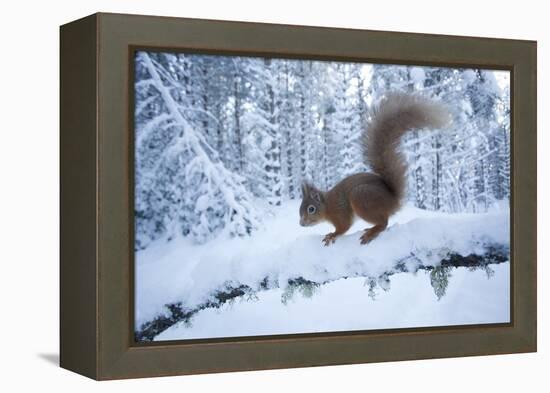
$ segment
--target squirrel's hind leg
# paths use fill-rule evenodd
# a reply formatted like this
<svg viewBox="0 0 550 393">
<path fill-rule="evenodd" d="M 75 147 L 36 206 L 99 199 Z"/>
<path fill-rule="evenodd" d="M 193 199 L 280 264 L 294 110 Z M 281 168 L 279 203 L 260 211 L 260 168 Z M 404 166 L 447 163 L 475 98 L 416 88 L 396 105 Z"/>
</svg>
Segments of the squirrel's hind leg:
<svg viewBox="0 0 550 393">
<path fill-rule="evenodd" d="M 360 241 L 361 244 L 366 244 L 373 240 L 376 237 L 387 228 L 387 219 L 386 221 L 380 224 L 378 224 L 373 227 L 365 229 L 365 233 L 361 236 Z"/>
<path fill-rule="evenodd" d="M 374 224 L 374 226 L 366 229 L 360 240 L 361 244 L 366 244 L 376 237 L 387 228 L 388 222 L 388 218 L 395 210 L 397 203 L 394 197 L 385 186 L 378 184 L 364 184 L 358 186 L 353 189 L 350 195 L 351 205 L 356 215 L 369 223 Z"/>
</svg>

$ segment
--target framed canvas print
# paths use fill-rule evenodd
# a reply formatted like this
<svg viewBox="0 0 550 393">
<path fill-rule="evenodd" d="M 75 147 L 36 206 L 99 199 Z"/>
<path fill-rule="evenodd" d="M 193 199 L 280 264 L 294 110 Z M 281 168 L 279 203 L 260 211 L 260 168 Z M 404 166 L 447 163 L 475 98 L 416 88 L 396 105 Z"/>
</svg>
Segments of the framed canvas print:
<svg viewBox="0 0 550 393">
<path fill-rule="evenodd" d="M 536 43 L 528 41 L 459 37 L 99 13 L 61 27 L 61 366 L 96 379 L 107 379 L 536 351 Z"/>
</svg>

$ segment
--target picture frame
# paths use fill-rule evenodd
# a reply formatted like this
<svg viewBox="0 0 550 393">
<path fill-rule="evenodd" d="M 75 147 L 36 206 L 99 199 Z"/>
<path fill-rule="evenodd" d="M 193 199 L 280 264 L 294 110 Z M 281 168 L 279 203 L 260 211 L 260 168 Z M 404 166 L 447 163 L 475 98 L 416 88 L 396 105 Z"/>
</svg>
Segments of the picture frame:
<svg viewBox="0 0 550 393">
<path fill-rule="evenodd" d="M 532 41 L 267 24 L 103 13 L 98 13 L 62 26 L 60 30 L 60 163 L 60 225 L 60 363 L 63 368 L 99 380 L 390 361 L 529 352 L 536 351 L 537 326 L 536 285 L 536 42 Z M 510 70 L 511 96 L 511 323 L 501 324 L 338 332 L 137 343 L 134 338 L 134 246 L 133 188 L 134 184 L 133 121 L 133 57 L 139 49 L 190 51 L 194 53 L 282 57 L 287 58 L 475 68 Z"/>
</svg>

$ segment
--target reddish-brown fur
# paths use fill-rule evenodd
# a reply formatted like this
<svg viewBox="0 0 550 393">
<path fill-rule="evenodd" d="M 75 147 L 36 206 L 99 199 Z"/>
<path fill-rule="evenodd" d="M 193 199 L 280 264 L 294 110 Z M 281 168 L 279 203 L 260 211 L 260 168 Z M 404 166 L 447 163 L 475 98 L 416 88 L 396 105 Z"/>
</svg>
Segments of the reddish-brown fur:
<svg viewBox="0 0 550 393">
<path fill-rule="evenodd" d="M 442 107 L 423 98 L 400 94 L 392 94 L 383 99 L 374 111 L 371 120 L 362 135 L 362 144 L 365 163 L 376 173 L 361 173 L 348 176 L 327 192 L 323 192 L 307 182 L 302 187 L 303 200 L 300 209 L 300 224 L 304 226 L 314 225 L 322 221 L 330 221 L 336 229 L 324 237 L 323 242 L 327 245 L 334 243 L 337 237 L 345 233 L 351 226 L 356 216 L 373 225 L 366 229 L 361 238 L 361 244 L 366 244 L 387 228 L 389 217 L 399 210 L 405 191 L 405 174 L 407 167 L 404 158 L 398 149 L 401 137 L 407 130 L 428 127 L 441 128 L 448 122 L 448 115 Z"/>
</svg>

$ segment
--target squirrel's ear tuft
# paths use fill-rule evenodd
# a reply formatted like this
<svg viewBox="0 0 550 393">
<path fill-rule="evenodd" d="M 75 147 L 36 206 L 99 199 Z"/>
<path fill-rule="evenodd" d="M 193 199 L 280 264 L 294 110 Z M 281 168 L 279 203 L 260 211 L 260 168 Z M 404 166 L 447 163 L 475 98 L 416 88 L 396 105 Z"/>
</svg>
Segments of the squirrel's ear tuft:
<svg viewBox="0 0 550 393">
<path fill-rule="evenodd" d="M 322 196 L 321 192 L 315 189 L 314 191 L 310 193 L 310 197 L 318 203 L 321 203 L 323 199 Z"/>
<path fill-rule="evenodd" d="M 303 198 L 309 194 L 310 186 L 307 182 L 303 182 L 301 188 Z"/>
<path fill-rule="evenodd" d="M 303 182 L 302 185 L 302 195 L 304 198 L 307 197 L 311 198 L 317 202 L 320 203 L 324 200 L 322 194 L 315 186 L 308 182 Z"/>
</svg>

